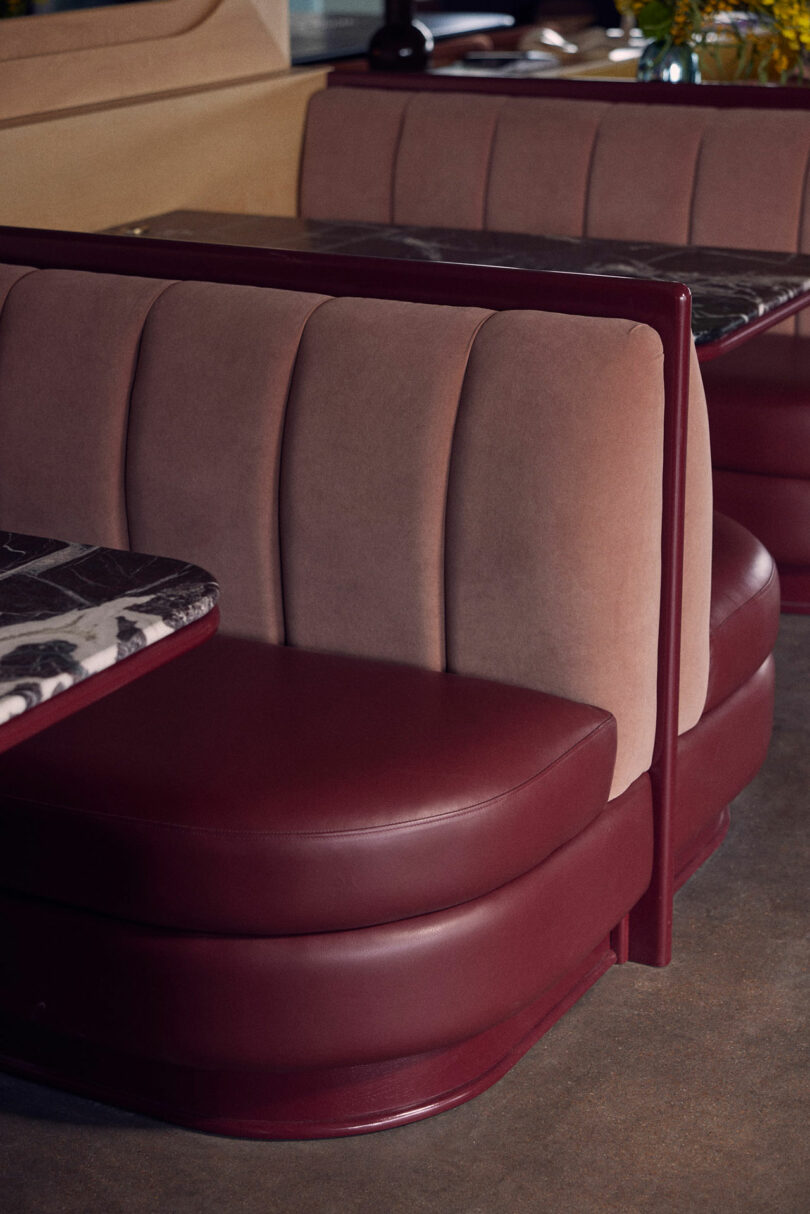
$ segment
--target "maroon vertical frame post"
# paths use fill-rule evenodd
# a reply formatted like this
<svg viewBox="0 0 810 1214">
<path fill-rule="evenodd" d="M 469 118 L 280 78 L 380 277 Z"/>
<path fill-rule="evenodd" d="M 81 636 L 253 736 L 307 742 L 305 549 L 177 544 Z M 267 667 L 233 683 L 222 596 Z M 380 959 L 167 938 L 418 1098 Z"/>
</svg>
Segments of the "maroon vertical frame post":
<svg viewBox="0 0 810 1214">
<path fill-rule="evenodd" d="M 688 414 L 691 329 L 691 295 L 684 286 L 671 314 L 661 319 L 664 327 L 658 329 L 664 343 L 664 386 L 665 394 L 661 593 L 659 639 L 656 737 L 651 772 L 655 839 L 653 872 L 649 888 L 630 915 L 629 948 L 628 959 L 650 965 L 665 966 L 671 959 L 673 888 L 672 820 L 676 794 L 680 661 L 680 641 L 683 574 L 686 456 L 686 431 Z"/>
<path fill-rule="evenodd" d="M 655 845 L 651 887 L 630 914 L 629 959 L 652 965 L 666 965 L 670 959 L 673 887 L 671 823 L 676 777 L 686 440 L 691 334 L 691 295 L 686 287 L 678 283 L 482 266 L 294 252 L 0 226 L 0 260 L 16 264 L 177 279 L 221 282 L 455 306 L 474 306 L 496 310 L 538 309 L 576 315 L 620 317 L 648 325 L 658 331 L 664 349 L 664 426 L 662 552 L 656 731 L 652 769 Z"/>
</svg>

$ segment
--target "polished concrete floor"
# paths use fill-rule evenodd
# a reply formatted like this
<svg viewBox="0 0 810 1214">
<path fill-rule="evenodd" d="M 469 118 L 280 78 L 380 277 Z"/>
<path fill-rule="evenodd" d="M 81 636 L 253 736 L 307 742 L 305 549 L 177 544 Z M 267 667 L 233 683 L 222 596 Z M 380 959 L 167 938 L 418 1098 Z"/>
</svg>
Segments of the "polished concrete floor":
<svg viewBox="0 0 810 1214">
<path fill-rule="evenodd" d="M 779 646 L 777 721 L 770 756 L 758 779 L 734 804 L 731 832 L 720 850 L 677 897 L 675 924 L 676 961 L 664 972 L 632 966 L 616 967 L 497 1085 L 470 1104 L 431 1120 L 385 1133 L 331 1142 L 261 1143 L 203 1136 L 6 1077 L 0 1077 L 0 1209 L 6 1214 L 421 1214 L 634 1214 L 803 1214 L 810 1209 L 810 994 L 808 987 L 810 910 L 810 618 L 784 617 Z"/>
</svg>

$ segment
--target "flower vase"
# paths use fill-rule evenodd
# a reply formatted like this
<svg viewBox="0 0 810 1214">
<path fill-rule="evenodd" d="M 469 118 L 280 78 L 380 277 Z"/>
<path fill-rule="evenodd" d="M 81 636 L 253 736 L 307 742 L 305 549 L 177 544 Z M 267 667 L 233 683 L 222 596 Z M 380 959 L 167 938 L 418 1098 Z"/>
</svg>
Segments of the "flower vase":
<svg viewBox="0 0 810 1214">
<path fill-rule="evenodd" d="M 661 81 L 669 83 L 701 83 L 701 74 L 697 53 L 687 44 L 675 44 L 667 39 L 649 41 L 638 62 L 637 79 L 644 82 L 653 81 Z"/>
</svg>

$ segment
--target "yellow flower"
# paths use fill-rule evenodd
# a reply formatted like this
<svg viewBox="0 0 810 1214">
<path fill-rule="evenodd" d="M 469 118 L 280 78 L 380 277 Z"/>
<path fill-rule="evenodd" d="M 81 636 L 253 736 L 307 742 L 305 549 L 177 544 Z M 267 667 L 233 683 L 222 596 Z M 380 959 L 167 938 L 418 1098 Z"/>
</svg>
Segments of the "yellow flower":
<svg viewBox="0 0 810 1214">
<path fill-rule="evenodd" d="M 652 38 L 665 39 L 671 43 L 699 45 L 706 43 L 707 36 L 715 28 L 738 42 L 742 73 L 763 75 L 769 69 L 783 76 L 797 68 L 803 55 L 810 55 L 810 0 L 617 0 L 620 10 L 635 16 L 642 31 Z M 730 19 L 720 25 L 716 20 L 720 14 L 730 14 Z"/>
</svg>

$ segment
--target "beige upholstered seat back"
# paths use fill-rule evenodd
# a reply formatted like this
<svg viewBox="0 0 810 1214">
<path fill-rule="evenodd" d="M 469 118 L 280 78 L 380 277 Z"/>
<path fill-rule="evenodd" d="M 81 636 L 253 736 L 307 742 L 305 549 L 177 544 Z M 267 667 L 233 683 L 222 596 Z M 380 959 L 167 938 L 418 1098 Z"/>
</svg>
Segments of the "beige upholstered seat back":
<svg viewBox="0 0 810 1214">
<path fill-rule="evenodd" d="M 489 676 L 595 703 L 612 711 L 620 724 L 616 793 L 650 765 L 655 722 L 660 560 L 663 387 L 661 343 L 653 330 L 629 321 L 325 296 L 244 286 L 170 282 L 57 270 L 10 271 L 0 281 L 7 294 L 0 318 L 0 528 L 182 557 L 210 569 L 221 579 L 223 628 L 255 638 Z M 710 490 L 702 471 L 692 481 L 682 720 L 690 725 L 702 711 L 707 681 Z"/>
<path fill-rule="evenodd" d="M 315 94 L 310 103 L 301 173 L 300 210 L 303 217 L 353 220 L 810 252 L 810 112 L 596 102 L 542 97 L 522 98 L 450 92 L 374 91 L 372 104 L 368 89 L 332 87 Z M 810 333 L 810 312 L 797 323 Z"/>
</svg>

